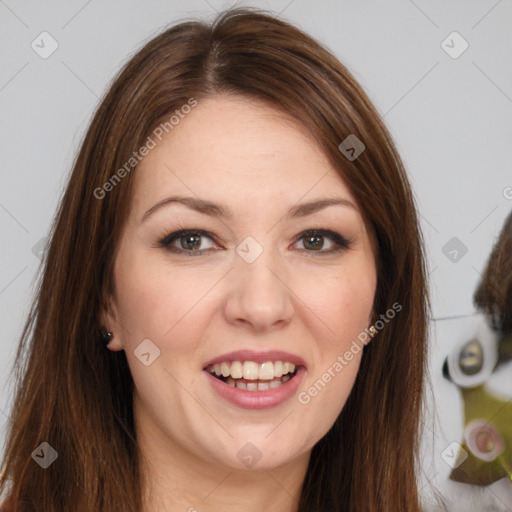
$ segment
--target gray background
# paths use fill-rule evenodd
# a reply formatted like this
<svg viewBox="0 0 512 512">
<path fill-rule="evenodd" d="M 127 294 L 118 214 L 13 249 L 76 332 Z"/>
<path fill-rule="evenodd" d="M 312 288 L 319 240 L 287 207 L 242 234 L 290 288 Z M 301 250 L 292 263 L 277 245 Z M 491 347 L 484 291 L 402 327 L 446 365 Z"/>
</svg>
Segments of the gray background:
<svg viewBox="0 0 512 512">
<path fill-rule="evenodd" d="M 508 212 L 512 209 L 512 81 L 512 4 L 511 0 L 453 1 L 440 0 L 336 1 L 276 0 L 238 3 L 270 9 L 326 44 L 357 78 L 384 117 L 408 169 L 417 196 L 427 247 L 435 318 L 473 314 L 472 296 L 493 242 Z M 1 354 L 0 423 L 4 428 L 13 392 L 8 377 L 40 261 L 37 255 L 38 243 L 46 236 L 76 151 L 95 107 L 118 68 L 145 42 L 167 26 L 185 17 L 211 18 L 214 12 L 231 6 L 234 2 L 207 0 L 181 1 L 41 1 L 0 0 L 0 221 L 1 231 L 0 302 Z M 454 344 L 460 329 L 444 329 L 432 333 L 431 373 L 438 411 L 460 408 L 457 394 L 436 393 L 443 384 L 440 372 L 442 361 Z M 442 489 L 449 468 L 438 454 L 453 440 L 459 440 L 457 432 L 445 433 L 441 427 L 425 430 L 427 450 L 423 493 L 427 494 L 428 480 Z M 58 49 L 45 60 L 30 46 L 45 30 L 58 42 Z M 444 40 L 455 30 L 469 43 L 469 48 L 455 59 L 441 47 Z M 480 492 L 478 499 L 497 501 L 496 510 L 512 510 L 504 489 L 492 487 Z M 454 236 L 460 241 L 456 261 L 452 246 L 442 249 Z M 461 42 L 451 36 L 447 41 L 453 53 L 461 50 Z M 460 484 L 458 488 L 465 497 L 478 490 Z M 441 413 L 440 423 L 449 422 Z M 461 243 L 468 251 L 462 256 Z"/>
</svg>

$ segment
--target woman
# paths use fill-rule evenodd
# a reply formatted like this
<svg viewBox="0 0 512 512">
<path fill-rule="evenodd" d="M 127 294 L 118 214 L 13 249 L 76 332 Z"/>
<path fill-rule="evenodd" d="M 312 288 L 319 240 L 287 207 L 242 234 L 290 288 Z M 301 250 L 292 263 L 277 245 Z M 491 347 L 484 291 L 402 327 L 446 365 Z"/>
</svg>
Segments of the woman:
<svg viewBox="0 0 512 512">
<path fill-rule="evenodd" d="M 275 510 L 294 512 L 420 510 L 416 485 L 418 436 L 426 350 L 427 301 L 422 243 L 413 197 L 399 155 L 375 108 L 347 69 L 316 41 L 294 27 L 260 10 L 234 9 L 220 14 L 211 25 L 192 21 L 170 28 L 145 45 L 121 70 L 95 114 L 81 148 L 55 220 L 38 294 L 24 331 L 17 357 L 19 381 L 7 438 L 2 487 L 7 491 L 9 510 L 78 511 Z"/>
</svg>

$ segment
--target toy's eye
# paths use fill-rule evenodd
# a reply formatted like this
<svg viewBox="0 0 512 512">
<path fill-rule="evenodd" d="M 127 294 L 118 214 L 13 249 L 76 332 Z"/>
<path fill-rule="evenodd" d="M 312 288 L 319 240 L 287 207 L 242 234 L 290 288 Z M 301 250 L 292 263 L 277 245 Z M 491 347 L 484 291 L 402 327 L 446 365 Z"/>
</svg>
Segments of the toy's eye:
<svg viewBox="0 0 512 512">
<path fill-rule="evenodd" d="M 478 374 L 482 370 L 483 364 L 483 352 L 480 343 L 475 339 L 464 346 L 460 352 L 458 364 L 463 374 L 470 376 Z"/>
<path fill-rule="evenodd" d="M 490 376 L 494 370 L 497 362 L 497 342 L 496 335 L 489 330 L 486 326 L 481 326 L 476 334 L 453 350 L 449 354 L 443 366 L 443 374 L 458 386 L 465 388 L 470 388 L 482 385 Z"/>
</svg>

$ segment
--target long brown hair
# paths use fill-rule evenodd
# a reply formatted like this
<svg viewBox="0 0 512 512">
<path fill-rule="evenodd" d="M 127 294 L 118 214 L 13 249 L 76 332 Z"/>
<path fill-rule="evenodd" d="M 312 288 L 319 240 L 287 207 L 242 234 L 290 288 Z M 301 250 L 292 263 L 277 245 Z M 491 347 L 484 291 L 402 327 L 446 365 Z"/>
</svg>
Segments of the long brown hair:
<svg viewBox="0 0 512 512">
<path fill-rule="evenodd" d="M 96 112 L 79 151 L 55 219 L 34 304 L 21 337 L 15 365 L 17 390 L 8 426 L 4 464 L 5 476 L 10 479 L 9 497 L 12 510 L 140 511 L 142 504 L 142 472 L 132 409 L 133 383 L 124 351 L 109 352 L 98 338 L 98 316 L 105 297 L 113 290 L 112 270 L 118 239 L 130 205 L 134 169 L 124 174 L 102 199 L 95 192 L 142 146 L 159 122 L 193 98 L 198 101 L 215 94 L 234 94 L 262 100 L 291 115 L 312 134 L 355 197 L 377 241 L 378 281 L 374 304 L 375 319 L 398 302 L 402 309 L 365 349 L 356 382 L 346 404 L 330 431 L 314 446 L 298 507 L 299 512 L 375 512 L 385 510 L 414 512 L 419 510 L 416 475 L 426 350 L 428 305 L 423 249 L 414 200 L 401 159 L 375 107 L 347 69 L 319 43 L 290 24 L 258 9 L 239 8 L 222 12 L 212 23 L 187 21 L 166 30 L 140 49 L 117 75 Z M 44 470 L 30 456 L 42 442 L 48 442 L 58 453 L 57 461 Z M 363 142 L 366 149 L 355 160 L 348 160 L 338 147 L 351 133 Z"/>
</svg>

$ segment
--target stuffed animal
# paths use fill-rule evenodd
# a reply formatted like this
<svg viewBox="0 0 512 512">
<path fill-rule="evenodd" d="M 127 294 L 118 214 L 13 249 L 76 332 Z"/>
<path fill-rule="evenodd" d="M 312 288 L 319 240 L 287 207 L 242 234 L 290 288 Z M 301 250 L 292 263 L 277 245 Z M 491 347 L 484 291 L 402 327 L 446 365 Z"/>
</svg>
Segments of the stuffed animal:
<svg viewBox="0 0 512 512">
<path fill-rule="evenodd" d="M 460 447 L 468 453 L 466 460 L 453 470 L 449 478 L 453 480 L 474 485 L 487 486 L 502 478 L 508 478 L 512 487 L 512 401 L 504 394 L 512 392 L 512 369 L 509 364 L 512 360 L 512 213 L 506 221 L 499 238 L 492 252 L 481 282 L 474 295 L 476 309 L 485 314 L 495 337 L 492 344 L 485 345 L 476 337 L 465 344 L 457 353 L 453 353 L 448 357 L 443 370 L 444 375 L 458 385 L 462 394 L 465 414 L 464 437 Z M 509 374 L 508 387 L 501 396 L 485 387 L 485 383 L 491 374 L 504 370 Z"/>
<path fill-rule="evenodd" d="M 441 485 L 442 496 L 437 495 L 438 506 L 425 511 L 470 512 L 512 512 L 512 212 L 506 220 L 489 258 L 485 271 L 473 297 L 477 313 L 458 320 L 458 330 L 454 331 L 452 322 L 451 332 L 444 325 L 440 330 L 445 336 L 448 331 L 450 336 L 462 335 L 459 342 L 444 360 L 442 371 L 445 378 L 456 387 L 462 401 L 462 416 L 458 416 L 454 407 L 452 420 L 462 422 L 461 438 L 447 447 L 443 458 L 453 457 L 452 468 L 447 481 Z"/>
</svg>

